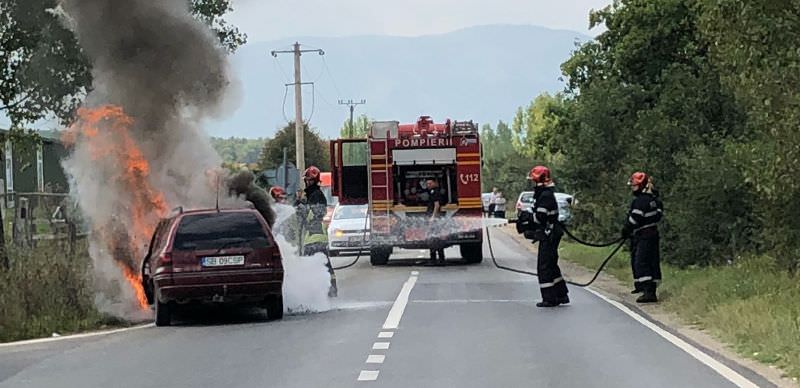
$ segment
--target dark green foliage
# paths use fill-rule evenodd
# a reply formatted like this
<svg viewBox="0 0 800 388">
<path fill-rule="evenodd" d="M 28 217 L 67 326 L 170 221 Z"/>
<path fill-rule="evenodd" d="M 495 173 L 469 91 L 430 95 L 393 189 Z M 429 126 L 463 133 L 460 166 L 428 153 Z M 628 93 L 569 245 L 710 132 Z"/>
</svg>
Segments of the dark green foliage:
<svg viewBox="0 0 800 388">
<path fill-rule="evenodd" d="M 287 148 L 287 159 L 291 164 L 296 162 L 296 155 L 295 126 L 294 122 L 290 122 L 286 126 L 276 133 L 274 137 L 268 140 L 264 143 L 259 162 L 259 169 L 268 169 L 277 167 L 282 163 L 283 155 L 283 147 Z M 308 167 L 313 165 L 318 167 L 323 172 L 330 171 L 330 151 L 328 141 L 322 139 L 315 129 L 309 129 L 307 123 L 304 127 L 305 165 Z"/>
</svg>

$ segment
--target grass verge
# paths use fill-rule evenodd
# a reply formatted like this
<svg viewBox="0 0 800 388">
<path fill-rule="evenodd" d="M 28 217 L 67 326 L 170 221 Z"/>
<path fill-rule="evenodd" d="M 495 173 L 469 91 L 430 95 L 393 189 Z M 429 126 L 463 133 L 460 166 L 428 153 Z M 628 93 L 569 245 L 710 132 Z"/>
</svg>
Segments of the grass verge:
<svg viewBox="0 0 800 388">
<path fill-rule="evenodd" d="M 127 324 L 118 319 L 99 313 L 93 303 L 93 291 L 91 262 L 86 249 L 77 249 L 75 254 L 68 254 L 66 248 L 55 243 L 41 244 L 36 250 L 8 246 L 11 268 L 7 271 L 0 269 L 0 342 L 4 342 L 51 336 L 54 332 L 65 334 L 109 327 L 119 327 Z"/>
<path fill-rule="evenodd" d="M 658 290 L 662 306 L 690 324 L 700 327 L 730 345 L 740 354 L 764 363 L 778 366 L 791 377 L 800 378 L 800 279 L 774 267 L 775 260 L 767 257 L 751 257 L 729 266 L 680 269 L 669 265 L 661 265 L 664 280 Z M 611 250 L 589 248 L 572 243 L 562 243 L 561 258 L 591 268 L 596 268 Z M 628 253 L 622 252 L 608 264 L 607 272 L 622 282 L 633 287 Z"/>
</svg>

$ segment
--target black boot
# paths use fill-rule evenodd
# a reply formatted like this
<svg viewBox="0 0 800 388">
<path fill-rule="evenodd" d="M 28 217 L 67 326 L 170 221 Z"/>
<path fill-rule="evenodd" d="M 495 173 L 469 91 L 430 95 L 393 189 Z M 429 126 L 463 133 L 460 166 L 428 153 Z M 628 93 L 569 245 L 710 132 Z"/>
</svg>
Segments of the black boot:
<svg viewBox="0 0 800 388">
<path fill-rule="evenodd" d="M 658 301 L 655 290 L 648 290 L 643 292 L 643 295 L 636 299 L 637 304 L 638 303 L 654 303 L 658 302 Z"/>
<path fill-rule="evenodd" d="M 536 307 L 543 307 L 541 308 L 548 307 L 556 307 L 560 304 L 558 303 L 560 302 L 554 301 L 543 300 L 543 301 L 536 304 Z"/>
<path fill-rule="evenodd" d="M 631 294 L 638 294 L 643 292 L 640 288 L 636 287 L 638 288 L 634 288 L 631 292 Z"/>
<path fill-rule="evenodd" d="M 570 302 L 570 301 L 569 297 L 565 295 L 565 296 L 558 298 L 557 302 L 560 304 L 569 304 Z"/>
</svg>

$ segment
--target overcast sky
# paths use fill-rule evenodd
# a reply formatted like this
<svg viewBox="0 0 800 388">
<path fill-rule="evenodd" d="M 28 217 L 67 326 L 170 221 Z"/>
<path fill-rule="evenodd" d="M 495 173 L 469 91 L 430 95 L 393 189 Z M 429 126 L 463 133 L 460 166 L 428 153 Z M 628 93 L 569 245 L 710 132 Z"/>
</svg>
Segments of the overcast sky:
<svg viewBox="0 0 800 388">
<path fill-rule="evenodd" d="M 266 41 L 298 36 L 317 36 L 380 35 L 415 36 L 449 32 L 466 27 L 489 24 L 531 24 L 557 29 L 565 29 L 595 35 L 598 31 L 588 31 L 588 15 L 591 9 L 600 9 L 611 3 L 610 0 L 383 0 L 233 0 L 234 12 L 226 18 L 249 35 L 250 41 Z"/>
<path fill-rule="evenodd" d="M 226 16 L 227 20 L 248 34 L 250 42 L 269 41 L 301 36 L 330 37 L 357 35 L 378 35 L 417 36 L 449 32 L 467 27 L 491 24 L 518 24 L 537 25 L 555 29 L 571 30 L 595 36 L 602 30 L 588 30 L 588 14 L 593 9 L 600 9 L 610 4 L 612 0 L 385 0 L 231 0 L 236 11 Z M 36 127 L 46 129 L 59 127 L 57 120 L 47 120 L 39 123 Z M 0 127 L 7 127 L 10 121 L 0 112 Z"/>
</svg>

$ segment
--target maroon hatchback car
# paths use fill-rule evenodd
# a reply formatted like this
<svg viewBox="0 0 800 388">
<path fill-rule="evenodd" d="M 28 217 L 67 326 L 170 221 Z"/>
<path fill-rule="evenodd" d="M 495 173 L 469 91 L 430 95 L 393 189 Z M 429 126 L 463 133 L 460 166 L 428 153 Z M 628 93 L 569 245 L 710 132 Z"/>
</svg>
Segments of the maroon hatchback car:
<svg viewBox="0 0 800 388">
<path fill-rule="evenodd" d="M 142 283 L 149 303 L 155 304 L 155 322 L 157 326 L 169 326 L 175 306 L 192 302 L 210 303 L 249 303 L 265 307 L 269 319 L 280 319 L 283 315 L 282 285 L 284 274 L 280 251 L 265 220 L 257 211 L 249 209 L 221 210 L 213 209 L 182 212 L 159 222 L 142 265 Z"/>
</svg>

